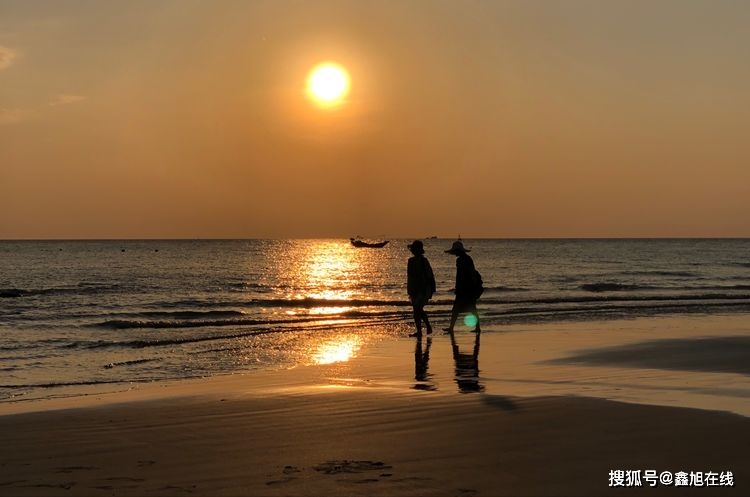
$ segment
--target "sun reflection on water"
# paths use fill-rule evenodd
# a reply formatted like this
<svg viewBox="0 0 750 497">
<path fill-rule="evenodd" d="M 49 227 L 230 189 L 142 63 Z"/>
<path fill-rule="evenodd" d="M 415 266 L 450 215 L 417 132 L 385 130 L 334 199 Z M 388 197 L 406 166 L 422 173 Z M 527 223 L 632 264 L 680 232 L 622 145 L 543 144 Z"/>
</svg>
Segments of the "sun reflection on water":
<svg viewBox="0 0 750 497">
<path fill-rule="evenodd" d="M 346 336 L 328 340 L 318 344 L 317 349 L 312 356 L 312 361 L 316 364 L 322 365 L 348 361 L 356 356 L 356 354 L 362 345 L 362 339 L 356 336 Z"/>
<path fill-rule="evenodd" d="M 339 315 L 351 310 L 353 308 L 350 306 L 328 306 L 324 307 L 313 308 L 309 310 L 309 315 Z"/>
<path fill-rule="evenodd" d="M 355 297 L 354 287 L 358 281 L 359 263 L 350 247 L 336 242 L 321 242 L 304 247 L 296 257 L 297 261 L 292 276 L 296 290 L 291 298 L 302 301 L 330 301 L 332 305 L 315 305 L 305 310 L 306 314 L 329 315 L 344 313 L 353 308 L 345 303 Z"/>
<path fill-rule="evenodd" d="M 250 289 L 256 286 L 270 289 L 273 295 L 257 295 L 257 299 L 279 299 L 285 303 L 284 313 L 288 315 L 335 314 L 348 311 L 352 308 L 352 300 L 363 301 L 374 297 L 372 288 L 382 288 L 388 278 L 392 255 L 389 250 L 379 251 L 356 249 L 346 240 L 296 240 L 285 243 L 278 243 L 258 255 L 264 259 L 264 273 L 257 275 L 258 284 L 254 286 L 252 281 L 248 281 Z"/>
</svg>

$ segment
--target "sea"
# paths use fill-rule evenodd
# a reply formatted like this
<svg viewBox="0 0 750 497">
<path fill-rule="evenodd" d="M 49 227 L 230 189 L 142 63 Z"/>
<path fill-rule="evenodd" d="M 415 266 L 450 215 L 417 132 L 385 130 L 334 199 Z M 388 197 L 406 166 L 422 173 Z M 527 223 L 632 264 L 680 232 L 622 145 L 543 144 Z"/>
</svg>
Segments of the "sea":
<svg viewBox="0 0 750 497">
<path fill-rule="evenodd" d="M 83 385 L 116 388 L 136 383 L 206 377 L 345 360 L 367 341 L 398 339 L 414 330 L 405 288 L 409 240 L 392 240 L 383 248 L 355 248 L 345 239 L 304 239 L 296 240 L 180 240 L 0 241 L 0 403 L 68 395 L 69 388 Z M 750 239 L 463 239 L 484 281 L 485 290 L 478 305 L 483 333 L 502 333 L 507 325 L 521 323 L 544 323 L 635 318 L 661 315 L 750 313 Z M 437 280 L 437 291 L 427 308 L 436 329 L 448 325 L 455 274 L 455 257 L 445 252 L 454 240 L 429 238 L 423 241 Z"/>
</svg>

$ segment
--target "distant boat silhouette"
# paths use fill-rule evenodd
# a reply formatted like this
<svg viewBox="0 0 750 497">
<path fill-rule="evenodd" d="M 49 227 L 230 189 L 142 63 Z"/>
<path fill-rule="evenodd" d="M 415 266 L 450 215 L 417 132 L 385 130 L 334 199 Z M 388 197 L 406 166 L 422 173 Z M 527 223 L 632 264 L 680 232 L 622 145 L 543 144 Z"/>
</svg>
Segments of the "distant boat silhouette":
<svg viewBox="0 0 750 497">
<path fill-rule="evenodd" d="M 350 241 L 353 246 L 359 248 L 381 248 L 388 244 L 390 240 L 384 240 L 386 241 L 372 243 L 364 241 L 360 239 L 350 238 Z"/>
</svg>

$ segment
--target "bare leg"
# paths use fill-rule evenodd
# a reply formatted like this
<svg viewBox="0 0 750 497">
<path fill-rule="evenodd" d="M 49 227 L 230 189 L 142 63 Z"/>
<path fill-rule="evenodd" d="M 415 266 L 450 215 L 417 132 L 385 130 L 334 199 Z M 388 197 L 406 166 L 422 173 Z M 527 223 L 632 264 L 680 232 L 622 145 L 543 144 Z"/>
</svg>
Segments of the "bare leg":
<svg viewBox="0 0 750 497">
<path fill-rule="evenodd" d="M 423 307 L 422 309 L 422 319 L 424 322 L 426 328 L 426 332 L 428 335 L 433 333 L 432 332 L 432 327 L 429 321 L 428 315 L 427 314 Z"/>
<path fill-rule="evenodd" d="M 475 300 L 472 304 L 470 313 L 471 312 L 473 314 L 476 320 L 476 324 L 475 331 L 480 334 L 480 327 L 479 316 L 478 311 L 476 306 L 476 302 Z"/>
<path fill-rule="evenodd" d="M 422 324 L 421 322 L 422 318 L 422 314 L 424 314 L 423 307 L 419 306 L 413 306 L 413 316 L 415 324 L 416 329 L 416 333 L 413 334 L 413 336 L 421 336 L 422 332 Z"/>
<path fill-rule="evenodd" d="M 453 331 L 458 318 L 460 307 L 457 302 L 454 301 L 454 302 L 452 310 L 450 323 L 448 327 L 443 330 L 452 333 Z"/>
</svg>

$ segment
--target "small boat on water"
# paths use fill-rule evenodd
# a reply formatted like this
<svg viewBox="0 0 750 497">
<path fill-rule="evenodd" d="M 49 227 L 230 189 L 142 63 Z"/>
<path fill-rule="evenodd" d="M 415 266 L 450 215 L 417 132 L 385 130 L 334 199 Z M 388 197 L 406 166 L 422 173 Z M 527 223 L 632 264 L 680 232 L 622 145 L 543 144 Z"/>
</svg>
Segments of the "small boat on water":
<svg viewBox="0 0 750 497">
<path fill-rule="evenodd" d="M 353 246 L 359 248 L 381 248 L 388 244 L 390 240 L 386 240 L 381 242 L 366 242 L 358 238 L 350 238 L 350 241 Z"/>
</svg>

